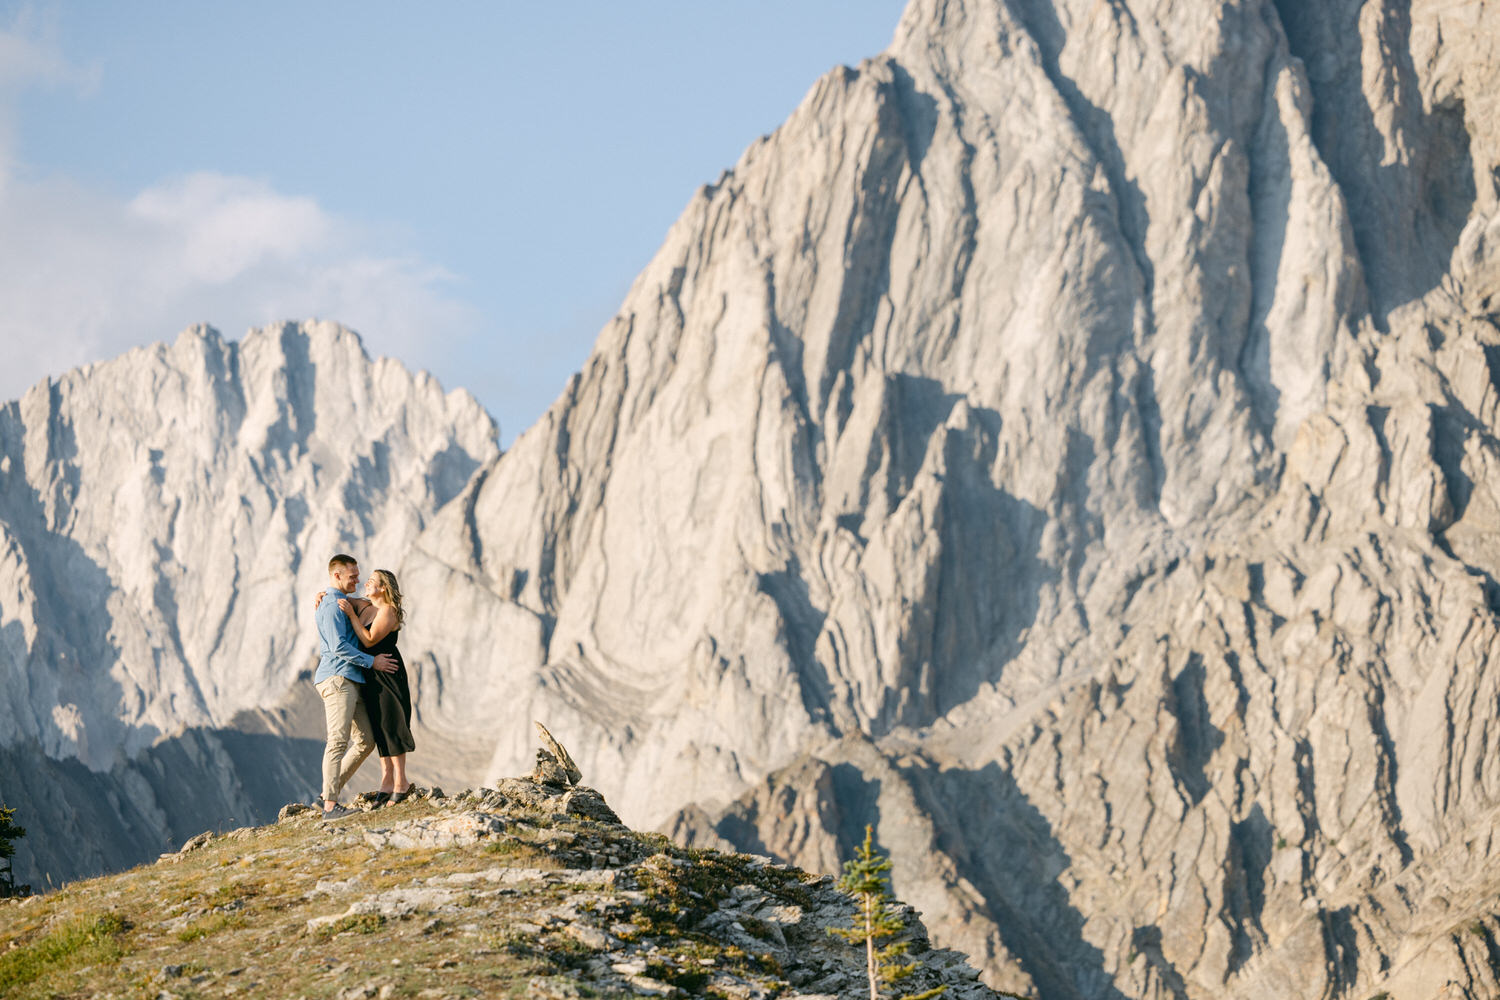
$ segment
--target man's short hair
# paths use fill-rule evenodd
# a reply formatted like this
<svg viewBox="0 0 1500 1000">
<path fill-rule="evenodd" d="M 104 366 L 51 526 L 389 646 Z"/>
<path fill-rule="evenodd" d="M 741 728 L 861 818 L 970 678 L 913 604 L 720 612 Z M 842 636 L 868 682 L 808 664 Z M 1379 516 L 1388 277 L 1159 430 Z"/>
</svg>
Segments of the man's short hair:
<svg viewBox="0 0 1500 1000">
<path fill-rule="evenodd" d="M 357 560 L 348 554 L 340 553 L 335 555 L 330 559 L 328 569 L 330 573 L 337 567 L 342 565 L 347 566 L 357 566 Z"/>
</svg>

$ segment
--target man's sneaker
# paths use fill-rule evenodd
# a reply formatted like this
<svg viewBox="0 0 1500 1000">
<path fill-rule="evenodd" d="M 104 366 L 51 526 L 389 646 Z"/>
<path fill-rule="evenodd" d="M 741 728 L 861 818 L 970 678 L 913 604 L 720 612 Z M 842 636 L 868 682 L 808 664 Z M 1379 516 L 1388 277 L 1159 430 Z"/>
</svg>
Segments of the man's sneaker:
<svg viewBox="0 0 1500 1000">
<path fill-rule="evenodd" d="M 355 811 L 335 803 L 331 808 L 323 810 L 321 818 L 325 821 L 330 821 L 353 815 Z"/>
</svg>

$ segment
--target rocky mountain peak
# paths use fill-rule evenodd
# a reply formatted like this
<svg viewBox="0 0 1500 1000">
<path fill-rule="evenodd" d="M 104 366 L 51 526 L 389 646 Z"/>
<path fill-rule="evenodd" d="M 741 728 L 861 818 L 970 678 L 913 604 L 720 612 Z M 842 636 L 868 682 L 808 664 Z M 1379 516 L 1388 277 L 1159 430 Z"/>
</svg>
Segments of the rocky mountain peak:
<svg viewBox="0 0 1500 1000">
<path fill-rule="evenodd" d="M 628 820 L 826 866 L 871 819 L 914 874 L 905 891 L 1002 986 L 1060 996 L 1249 996 L 1389 988 L 1473 965 L 1469 949 L 1417 927 L 1415 899 L 1459 878 L 1448 846 L 1493 806 L 1483 753 L 1496 590 L 1489 551 L 1497 331 L 1487 308 L 1495 195 L 1489 14 L 1440 4 L 1120 4 L 917 0 L 884 55 L 823 77 L 788 121 L 691 202 L 564 397 L 425 534 L 412 570 L 430 588 L 479 577 L 507 638 L 481 682 L 462 678 L 482 633 L 450 617 L 432 655 L 451 682 L 434 714 L 452 733 L 478 730 L 491 682 L 518 692 L 512 711 L 555 718 Z M 524 760 L 524 741 L 502 727 L 489 767 L 500 774 Z M 1452 972 L 1475 996 L 1484 975 Z"/>
</svg>

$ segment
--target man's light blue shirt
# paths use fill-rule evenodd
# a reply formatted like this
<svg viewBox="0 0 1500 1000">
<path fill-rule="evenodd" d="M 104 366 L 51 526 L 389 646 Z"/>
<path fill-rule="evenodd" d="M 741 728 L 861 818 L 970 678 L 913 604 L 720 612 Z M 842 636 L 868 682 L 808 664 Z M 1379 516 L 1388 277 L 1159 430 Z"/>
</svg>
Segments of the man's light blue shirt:
<svg viewBox="0 0 1500 1000">
<path fill-rule="evenodd" d="M 330 587 L 325 593 L 325 598 L 317 608 L 315 614 L 320 643 L 320 657 L 314 680 L 315 684 L 335 676 L 342 676 L 356 683 L 365 683 L 364 671 L 373 667 L 373 656 L 360 650 L 350 621 L 337 604 L 338 599 L 348 597 L 343 591 Z"/>
</svg>

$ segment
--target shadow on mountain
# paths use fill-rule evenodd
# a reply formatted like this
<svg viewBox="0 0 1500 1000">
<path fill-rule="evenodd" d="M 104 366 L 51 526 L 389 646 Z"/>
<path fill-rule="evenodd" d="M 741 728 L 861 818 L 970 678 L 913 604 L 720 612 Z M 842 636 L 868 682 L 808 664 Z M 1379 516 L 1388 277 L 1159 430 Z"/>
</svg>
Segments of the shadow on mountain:
<svg viewBox="0 0 1500 1000">
<path fill-rule="evenodd" d="M 827 568 L 789 553 L 784 568 L 758 575 L 759 589 L 775 601 L 782 623 L 781 640 L 798 671 L 803 705 L 813 719 L 849 734 L 849 720 L 870 712 L 860 725 L 876 738 L 899 726 L 924 726 L 995 681 L 1021 648 L 1021 638 L 1036 619 L 1044 587 L 1057 585 L 1061 574 L 1038 555 L 1048 515 L 1040 508 L 996 486 L 993 479 L 1002 422 L 1000 414 L 931 378 L 895 373 L 881 376 L 880 414 L 868 443 L 853 443 L 867 450 L 860 495 L 879 496 L 899 530 L 883 542 L 896 549 L 911 544 L 900 526 L 920 517 L 937 542 L 924 542 L 926 566 L 909 567 L 907 576 L 878 597 L 903 605 L 899 642 L 888 663 L 850 663 L 856 653 L 842 641 L 853 620 L 846 616 L 833 622 L 813 594 L 827 587 L 815 576 Z M 878 670 L 882 686 L 878 707 L 852 705 L 859 671 Z M 834 519 L 864 552 L 872 541 L 860 535 L 865 518 L 852 511 Z M 1068 469 L 1082 487 L 1094 455 L 1092 449 L 1070 452 Z M 826 663 L 818 654 L 823 631 L 835 634 Z"/>
<path fill-rule="evenodd" d="M 1021 638 L 1036 619 L 1042 589 L 1059 583 L 1059 571 L 1040 558 L 1041 536 L 1049 518 L 1041 508 L 995 485 L 992 478 L 1002 418 L 996 411 L 969 403 L 969 425 L 937 428 L 943 450 L 940 532 L 941 553 L 927 580 L 925 594 L 902 641 L 903 672 L 895 689 L 909 689 L 919 695 L 880 721 L 886 725 L 923 725 L 971 698 L 985 685 L 996 681 L 1021 647 Z"/>
<path fill-rule="evenodd" d="M 850 762 L 831 764 L 830 777 L 832 796 L 838 807 L 837 811 L 838 823 L 833 831 L 840 859 L 852 859 L 856 850 L 863 842 L 866 825 L 878 826 L 881 818 L 880 804 L 881 780 L 867 776 L 860 768 Z"/>
<path fill-rule="evenodd" d="M 662 829 L 685 846 L 729 846 L 738 851 L 773 856 L 811 872 L 837 874 L 863 840 L 866 823 L 878 827 L 882 815 L 880 801 L 884 786 L 881 774 L 867 774 L 858 764 L 847 761 L 832 762 L 808 756 L 768 776 L 760 787 L 750 790 L 723 808 L 708 809 L 693 803 L 679 811 Z M 859 736 L 852 741 L 867 746 Z"/>
<path fill-rule="evenodd" d="M 1258 426 L 1269 434 L 1275 427 L 1281 394 L 1273 379 L 1271 365 L 1271 331 L 1266 322 L 1274 305 L 1292 207 L 1290 137 L 1280 116 L 1268 115 L 1250 152 L 1249 196 L 1253 221 L 1249 258 L 1251 293 L 1251 312 L 1249 326 L 1236 357 L 1225 364 L 1240 371 Z"/>
<path fill-rule="evenodd" d="M 311 799 L 321 775 L 322 740 L 232 728 L 194 728 L 162 740 L 133 759 L 116 764 L 109 772 L 94 772 L 76 759 L 52 760 L 34 741 L 0 748 L 0 798 L 16 809 L 16 821 L 27 829 L 27 836 L 16 842 L 16 878 L 41 892 L 70 881 L 150 862 L 204 830 L 220 831 L 271 822 L 286 802 Z"/>
<path fill-rule="evenodd" d="M 120 704 L 125 694 L 110 670 L 119 662 L 120 650 L 102 624 L 113 618 L 108 602 L 115 589 L 107 570 L 75 540 L 55 530 L 75 517 L 74 507 L 81 486 L 76 431 L 65 413 L 60 384 L 49 380 L 44 449 L 40 449 L 43 466 L 34 485 L 24 477 L 6 473 L 0 480 L 0 540 L 19 551 L 23 579 L 30 584 L 36 606 L 46 609 L 47 624 L 29 640 L 17 621 L 0 629 L 0 679 L 9 695 L 24 704 L 28 700 L 45 704 L 57 697 L 49 720 L 38 723 L 51 729 L 38 735 L 54 748 L 75 747 L 80 754 L 87 755 L 88 706 Z M 14 404 L 0 409 L 0 452 L 10 469 L 25 469 L 28 463 L 27 431 Z M 26 614 L 23 600 L 6 610 Z M 32 454 L 29 460 L 34 466 L 39 456 Z"/>
<path fill-rule="evenodd" d="M 1004 944 L 1035 983 L 1041 996 L 1054 1000 L 1124 1000 L 1105 967 L 1104 956 L 1083 934 L 1084 917 L 1073 905 L 1059 878 L 1072 862 L 1046 818 L 999 765 L 991 763 L 978 770 L 907 767 L 902 770 L 936 829 L 937 848 L 955 861 L 961 874 L 978 889 L 987 915 L 994 921 Z"/>
<path fill-rule="evenodd" d="M 815 644 L 828 614 L 814 604 L 801 562 L 795 555 L 790 555 L 784 568 L 758 575 L 757 583 L 760 590 L 774 601 L 781 619 L 781 639 L 798 674 L 798 689 L 804 709 L 812 720 L 831 724 L 833 719 L 830 709 L 833 687 L 827 668 L 815 654 Z"/>
<path fill-rule="evenodd" d="M 1143 282 L 1143 303 L 1149 309 L 1154 285 L 1154 267 L 1145 247 L 1149 218 L 1144 192 L 1128 173 L 1113 118 L 1108 111 L 1091 102 L 1075 82 L 1061 70 L 1060 55 L 1068 40 L 1067 30 L 1060 21 L 1054 4 L 1045 0 L 1019 0 L 1013 7 L 1024 28 L 1036 44 L 1043 71 L 1067 106 L 1073 120 L 1097 161 L 1104 169 L 1117 205 L 1116 220 L 1120 233 L 1130 250 Z"/>
<path fill-rule="evenodd" d="M 1377 321 L 1384 325 L 1385 316 L 1401 305 L 1421 298 L 1442 280 L 1477 196 L 1464 103 L 1452 97 L 1425 109 L 1418 73 L 1411 52 L 1411 5 L 1388 3 L 1374 29 L 1381 43 L 1378 49 L 1366 45 L 1361 30 L 1363 4 L 1309 4 L 1296 0 L 1275 0 L 1293 54 L 1305 62 L 1313 95 L 1312 128 L 1315 145 L 1344 194 Z M 1366 54 L 1378 51 L 1390 76 L 1379 83 L 1392 104 L 1376 109 L 1365 95 Z M 1397 139 L 1403 154 L 1395 157 L 1377 155 Z"/>
</svg>

